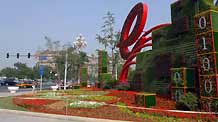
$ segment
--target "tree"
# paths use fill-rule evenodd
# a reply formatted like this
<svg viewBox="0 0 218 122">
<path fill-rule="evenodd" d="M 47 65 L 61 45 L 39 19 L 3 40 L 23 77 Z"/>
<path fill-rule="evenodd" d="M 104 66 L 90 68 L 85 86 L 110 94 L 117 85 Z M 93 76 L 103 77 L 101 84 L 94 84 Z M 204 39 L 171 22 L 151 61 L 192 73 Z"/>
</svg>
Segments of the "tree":
<svg viewBox="0 0 218 122">
<path fill-rule="evenodd" d="M 116 47 L 116 45 L 120 37 L 120 32 L 115 32 L 114 28 L 115 20 L 114 14 L 110 12 L 107 12 L 106 16 L 104 18 L 103 16 L 104 24 L 102 27 L 102 31 L 101 29 L 102 36 L 98 34 L 96 34 L 96 39 L 100 44 L 104 45 L 105 50 L 106 50 L 108 46 L 111 49 L 112 53 L 112 75 L 114 78 L 115 72 L 116 63 L 114 55 L 114 51 Z"/>
<path fill-rule="evenodd" d="M 52 72 L 52 68 L 48 66 L 43 66 L 43 70 L 44 70 L 43 74 L 43 78 L 45 79 L 54 80 L 55 78 L 54 74 L 56 73 L 53 71 Z M 35 79 L 39 79 L 40 78 L 39 71 L 39 65 L 38 64 L 33 67 L 33 70 L 34 74 L 33 72 L 34 76 L 33 75 L 34 78 Z"/>
<path fill-rule="evenodd" d="M 78 79 L 79 71 L 80 67 L 86 63 L 84 62 L 88 62 L 88 58 L 86 53 L 81 51 L 78 53 L 75 52 L 75 48 L 71 47 L 67 49 L 68 57 L 68 65 L 67 70 L 68 68 L 67 72 L 68 76 L 67 74 L 67 79 L 71 79 L 75 80 Z M 64 77 L 65 61 L 65 57 L 66 51 L 60 51 L 60 56 L 56 57 L 56 60 L 55 58 L 57 65 L 57 67 L 59 71 L 61 79 L 65 78 Z"/>
<path fill-rule="evenodd" d="M 60 46 L 60 41 L 54 41 L 50 38 L 46 36 L 44 37 L 46 41 L 46 48 L 50 51 L 59 51 L 61 44 Z"/>
<path fill-rule="evenodd" d="M 46 48 L 51 51 L 52 51 L 54 46 L 52 40 L 48 37 L 46 36 L 44 37 L 46 41 Z"/>
<path fill-rule="evenodd" d="M 20 79 L 29 78 L 30 79 L 34 79 L 34 74 L 32 68 L 26 67 L 28 66 L 24 63 L 20 63 L 18 62 L 14 64 L 14 66 L 16 70 L 16 77 Z"/>
<path fill-rule="evenodd" d="M 80 83 L 80 67 L 86 59 L 86 57 L 88 61 L 88 59 L 86 53 L 82 52 L 81 50 L 87 46 L 87 43 L 84 36 L 81 35 L 83 34 L 79 34 L 79 37 L 78 35 L 73 43 L 73 45 L 74 47 L 77 52 L 78 58 L 78 63 L 77 61 L 78 66 L 77 64 L 78 68 L 78 76 L 77 74 L 78 78 L 76 79 L 78 79 L 78 83 Z"/>
<path fill-rule="evenodd" d="M 34 73 L 32 68 L 28 67 L 27 66 L 25 63 L 18 63 L 20 62 L 14 64 L 14 68 L 12 68 L 8 67 L 1 70 L 1 74 L 4 76 L 8 77 L 9 78 L 16 78 L 14 77 L 21 79 L 27 78 L 32 79 L 34 79 Z"/>
<path fill-rule="evenodd" d="M 96 34 L 96 39 L 100 44 L 104 45 L 106 51 L 106 48 L 109 46 L 114 46 L 114 41 L 115 43 L 114 38 L 115 33 L 114 30 L 115 18 L 113 13 L 109 12 L 108 11 L 105 17 L 103 17 L 104 23 L 104 25 L 100 28 L 102 28 L 101 33 L 104 35 L 102 36 L 98 34 Z"/>
<path fill-rule="evenodd" d="M 1 70 L 1 74 L 2 76 L 6 76 L 8 78 L 16 77 L 16 69 L 14 68 L 7 67 Z"/>
</svg>

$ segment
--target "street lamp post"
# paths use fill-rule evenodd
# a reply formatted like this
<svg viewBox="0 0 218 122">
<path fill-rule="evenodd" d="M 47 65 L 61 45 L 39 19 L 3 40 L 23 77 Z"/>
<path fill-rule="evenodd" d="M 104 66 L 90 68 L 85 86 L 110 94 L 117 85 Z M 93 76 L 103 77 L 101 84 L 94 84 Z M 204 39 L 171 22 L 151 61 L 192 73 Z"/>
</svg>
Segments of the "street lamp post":
<svg viewBox="0 0 218 122">
<path fill-rule="evenodd" d="M 65 66 L 64 79 L 64 90 L 66 90 L 67 76 L 68 62 L 68 51 L 69 45 L 64 45 L 65 51 L 66 49 L 65 60 Z"/>
<path fill-rule="evenodd" d="M 66 86 L 67 78 L 67 73 L 68 59 L 68 54 L 66 50 L 65 61 L 65 69 L 64 82 L 64 90 L 66 90 Z"/>
</svg>

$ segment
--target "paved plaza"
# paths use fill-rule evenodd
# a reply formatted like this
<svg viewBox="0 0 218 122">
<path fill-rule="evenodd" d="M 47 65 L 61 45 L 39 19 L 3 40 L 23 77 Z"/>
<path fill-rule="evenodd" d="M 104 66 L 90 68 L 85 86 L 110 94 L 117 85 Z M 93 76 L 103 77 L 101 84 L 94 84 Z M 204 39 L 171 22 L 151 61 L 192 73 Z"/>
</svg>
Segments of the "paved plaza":
<svg viewBox="0 0 218 122">
<path fill-rule="evenodd" d="M 0 109 L 0 118 L 5 118 L 0 121 L 3 122 L 127 122 L 125 121 L 112 120 L 102 119 L 88 118 L 84 117 L 70 116 L 61 115 L 49 114 L 42 113 L 26 112 L 22 111 L 8 110 Z"/>
</svg>

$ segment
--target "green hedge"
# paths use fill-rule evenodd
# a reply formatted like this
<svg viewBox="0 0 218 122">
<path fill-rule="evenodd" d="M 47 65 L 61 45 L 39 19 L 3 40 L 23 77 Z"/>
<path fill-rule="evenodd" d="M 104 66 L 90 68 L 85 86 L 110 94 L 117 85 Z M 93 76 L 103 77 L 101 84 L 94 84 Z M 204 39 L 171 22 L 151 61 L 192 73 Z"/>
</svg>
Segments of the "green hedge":
<svg viewBox="0 0 218 122">
<path fill-rule="evenodd" d="M 99 65 L 97 66 L 101 67 L 98 69 L 102 70 L 98 72 L 103 73 L 107 73 L 107 69 L 108 59 L 107 51 L 98 51 L 98 55 L 99 57 L 98 61 Z"/>
<path fill-rule="evenodd" d="M 87 82 L 88 76 L 87 67 L 83 67 L 82 69 L 81 67 L 81 82 Z"/>
<path fill-rule="evenodd" d="M 111 80 L 112 79 L 112 75 L 108 73 L 101 73 L 99 77 L 99 82 L 107 82 Z"/>
<path fill-rule="evenodd" d="M 150 94 L 142 93 L 138 93 L 137 95 L 136 93 L 135 100 L 137 106 L 147 107 L 148 108 L 156 105 L 156 94 Z"/>
</svg>

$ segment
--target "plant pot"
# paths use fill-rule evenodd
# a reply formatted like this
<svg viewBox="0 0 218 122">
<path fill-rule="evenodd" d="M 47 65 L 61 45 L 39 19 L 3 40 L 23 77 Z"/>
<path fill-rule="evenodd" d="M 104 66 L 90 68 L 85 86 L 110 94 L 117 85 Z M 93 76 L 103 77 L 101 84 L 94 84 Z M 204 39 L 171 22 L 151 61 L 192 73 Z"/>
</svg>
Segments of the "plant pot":
<svg viewBox="0 0 218 122">
<path fill-rule="evenodd" d="M 58 87 L 59 86 L 51 86 L 52 91 L 57 91 Z"/>
<path fill-rule="evenodd" d="M 8 86 L 8 90 L 11 92 L 9 93 L 16 93 L 17 90 L 19 90 L 19 87 L 13 86 L 9 87 Z"/>
</svg>

